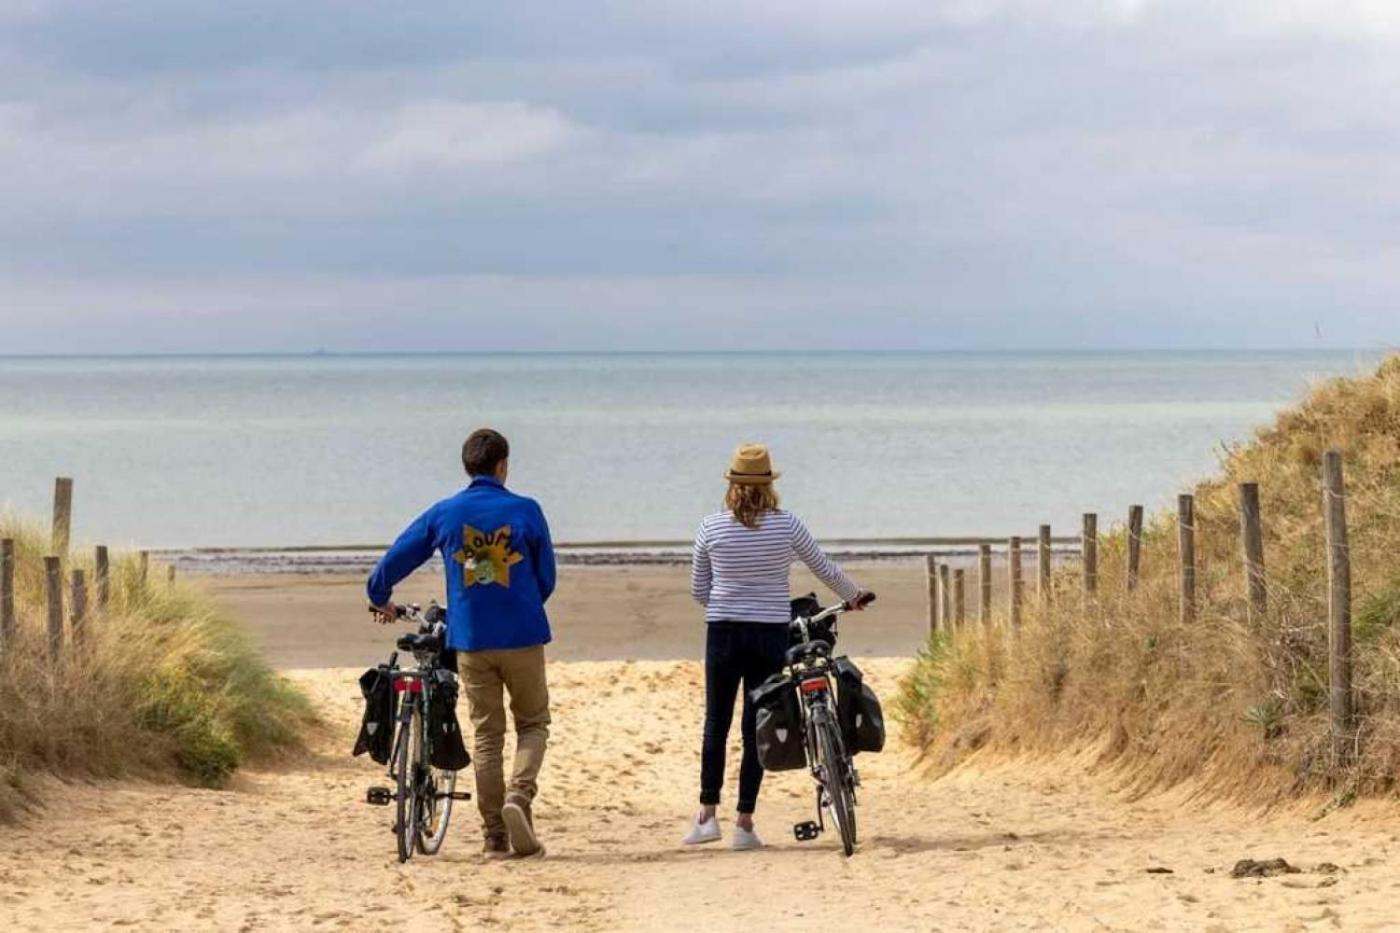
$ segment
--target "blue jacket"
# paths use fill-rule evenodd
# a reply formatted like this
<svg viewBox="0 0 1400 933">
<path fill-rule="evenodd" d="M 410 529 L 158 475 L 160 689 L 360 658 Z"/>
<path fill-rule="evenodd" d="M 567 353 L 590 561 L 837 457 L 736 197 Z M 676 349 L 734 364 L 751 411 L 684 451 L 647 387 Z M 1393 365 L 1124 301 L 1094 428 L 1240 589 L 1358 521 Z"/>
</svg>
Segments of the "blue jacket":
<svg viewBox="0 0 1400 933">
<path fill-rule="evenodd" d="M 391 599 L 393 587 L 429 559 L 435 550 L 441 554 L 446 569 L 448 618 L 447 641 L 450 648 L 467 651 L 519 648 L 549 643 L 551 634 L 544 604 L 554 590 L 556 578 L 555 558 L 548 527 L 540 506 L 533 500 L 510 492 L 495 478 L 479 476 L 465 490 L 432 506 L 401 534 L 372 571 L 367 586 L 369 600 L 379 606 Z"/>
</svg>

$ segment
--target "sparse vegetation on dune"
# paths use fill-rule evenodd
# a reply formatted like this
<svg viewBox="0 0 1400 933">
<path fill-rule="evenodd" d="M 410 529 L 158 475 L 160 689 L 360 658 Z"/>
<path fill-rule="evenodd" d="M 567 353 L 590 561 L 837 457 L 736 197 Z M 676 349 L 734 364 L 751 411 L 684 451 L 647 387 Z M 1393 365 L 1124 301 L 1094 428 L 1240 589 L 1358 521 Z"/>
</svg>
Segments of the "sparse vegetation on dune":
<svg viewBox="0 0 1400 933">
<path fill-rule="evenodd" d="M 1176 516 L 1168 513 L 1152 518 L 1144 532 L 1141 585 L 1133 595 L 1125 592 L 1126 533 L 1117 527 L 1101 542 L 1099 599 L 1085 605 L 1077 566 L 1058 570 L 1052 606 L 1040 608 L 1029 586 L 1024 627 L 1017 638 L 998 625 L 988 632 L 972 625 L 932 643 L 902 687 L 900 706 L 906 731 L 937 767 L 950 767 L 975 750 L 1036 754 L 1093 748 L 1145 790 L 1200 777 L 1222 795 L 1265 801 L 1324 788 L 1345 796 L 1392 793 L 1400 776 L 1400 356 L 1391 356 L 1374 375 L 1326 382 L 1251 441 L 1225 453 L 1220 475 L 1196 487 L 1199 612 L 1187 625 L 1178 618 Z M 1328 661 L 1326 554 L 1319 468 L 1322 453 L 1333 447 L 1345 456 L 1355 615 L 1354 675 L 1359 722 L 1353 761 L 1334 768 L 1328 742 Z M 1251 620 L 1244 589 L 1236 484 L 1258 481 L 1262 501 L 1269 603 L 1265 617 Z"/>
<path fill-rule="evenodd" d="M 308 700 L 263 661 L 243 632 L 195 586 L 142 583 L 135 557 L 114 557 L 111 569 L 111 598 L 106 612 L 91 611 L 79 638 L 72 635 L 57 661 L 48 655 L 42 556 L 47 548 L 46 537 L 17 521 L 0 519 L 0 536 L 17 540 L 16 586 L 17 631 L 13 642 L 0 646 L 0 819 L 12 818 L 31 797 L 28 778 L 45 773 L 65 777 L 174 776 L 213 787 L 225 781 L 243 760 L 297 747 L 313 716 Z M 64 573 L 81 566 L 92 580 L 92 560 L 70 554 Z"/>
</svg>

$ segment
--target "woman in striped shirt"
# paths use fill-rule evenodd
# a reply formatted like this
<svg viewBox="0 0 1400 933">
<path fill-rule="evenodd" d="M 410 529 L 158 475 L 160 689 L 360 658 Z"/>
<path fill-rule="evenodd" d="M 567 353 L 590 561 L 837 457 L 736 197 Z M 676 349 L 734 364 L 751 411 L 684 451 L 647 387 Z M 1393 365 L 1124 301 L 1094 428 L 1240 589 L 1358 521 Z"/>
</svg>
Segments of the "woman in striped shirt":
<svg viewBox="0 0 1400 933">
<path fill-rule="evenodd" d="M 704 606 L 707 625 L 706 670 L 706 710 L 703 735 L 700 810 L 683 843 L 696 844 L 717 841 L 721 835 L 716 816 L 724 775 L 726 743 L 739 687 L 743 685 L 742 746 L 737 817 L 732 842 L 734 849 L 753 849 L 763 845 L 754 829 L 753 816 L 762 777 L 754 736 L 755 712 L 747 693 L 784 667 L 790 617 L 789 570 L 795 556 L 843 599 L 853 603 L 862 590 L 822 551 L 798 516 L 779 508 L 769 453 L 763 444 L 740 446 L 729 471 L 725 510 L 708 516 L 701 522 L 694 545 L 691 579 L 692 596 Z"/>
</svg>

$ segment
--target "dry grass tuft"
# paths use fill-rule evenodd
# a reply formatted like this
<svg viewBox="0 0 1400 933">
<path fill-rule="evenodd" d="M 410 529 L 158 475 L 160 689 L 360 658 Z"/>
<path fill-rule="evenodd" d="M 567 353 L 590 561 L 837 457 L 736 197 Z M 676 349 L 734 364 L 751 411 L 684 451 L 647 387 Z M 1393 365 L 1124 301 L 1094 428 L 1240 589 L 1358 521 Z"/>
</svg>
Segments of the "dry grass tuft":
<svg viewBox="0 0 1400 933">
<path fill-rule="evenodd" d="M 903 686 L 901 709 L 907 733 L 937 766 L 951 766 L 979 747 L 1012 754 L 1099 748 L 1102 761 L 1124 771 L 1141 791 L 1201 778 L 1222 795 L 1268 801 L 1322 788 L 1356 796 L 1393 792 L 1400 770 L 1400 358 L 1392 356 L 1371 376 L 1329 381 L 1251 441 L 1225 452 L 1220 476 L 1197 486 L 1198 621 L 1184 626 L 1178 617 L 1175 514 L 1154 516 L 1144 533 L 1142 581 L 1137 593 L 1125 593 L 1126 534 L 1118 526 L 1101 543 L 1099 599 L 1085 606 L 1076 567 L 1059 570 L 1052 606 L 1039 608 L 1030 592 L 1021 636 L 970 628 L 932 644 Z M 1336 769 L 1328 754 L 1326 569 L 1320 479 L 1320 455 L 1331 447 L 1345 452 L 1356 614 L 1354 664 L 1360 723 L 1356 761 Z M 1250 619 L 1244 589 L 1236 488 L 1244 480 L 1260 483 L 1270 607 L 1263 619 Z"/>
<path fill-rule="evenodd" d="M 313 716 L 308 700 L 265 664 L 239 628 L 196 587 L 141 583 L 135 557 L 114 557 L 111 568 L 111 601 L 105 614 L 93 611 L 77 638 L 72 631 L 58 662 L 48 659 L 42 556 L 47 547 L 46 537 L 15 521 L 0 519 L 0 536 L 17 539 L 16 602 L 19 629 L 13 642 L 0 647 L 0 820 L 12 818 L 33 798 L 26 778 L 42 773 L 71 777 L 161 776 L 175 774 L 197 783 L 216 786 L 226 780 L 243 760 L 297 747 Z M 65 575 L 80 566 L 93 578 L 92 561 L 70 556 L 65 563 Z"/>
</svg>

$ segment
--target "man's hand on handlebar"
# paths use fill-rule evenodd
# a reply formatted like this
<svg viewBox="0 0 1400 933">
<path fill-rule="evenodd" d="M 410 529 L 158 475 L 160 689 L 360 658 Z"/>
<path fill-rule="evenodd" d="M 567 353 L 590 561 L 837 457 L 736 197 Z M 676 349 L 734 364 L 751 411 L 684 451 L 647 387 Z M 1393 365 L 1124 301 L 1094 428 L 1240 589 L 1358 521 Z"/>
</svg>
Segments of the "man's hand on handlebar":
<svg viewBox="0 0 1400 933">
<path fill-rule="evenodd" d="M 391 624 L 397 621 L 401 617 L 403 613 L 401 608 L 391 601 L 387 601 L 383 606 L 369 606 L 369 612 L 374 616 L 374 620 L 380 624 Z"/>
</svg>

